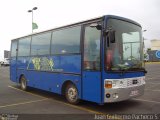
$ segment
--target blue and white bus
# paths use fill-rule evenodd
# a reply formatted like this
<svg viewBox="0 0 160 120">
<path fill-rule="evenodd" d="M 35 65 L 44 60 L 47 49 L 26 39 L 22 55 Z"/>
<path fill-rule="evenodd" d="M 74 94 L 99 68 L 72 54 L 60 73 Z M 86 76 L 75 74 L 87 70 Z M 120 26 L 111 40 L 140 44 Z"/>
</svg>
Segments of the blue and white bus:
<svg viewBox="0 0 160 120">
<path fill-rule="evenodd" d="M 11 81 L 18 83 L 21 87 L 21 89 L 26 90 L 28 86 L 63 95 L 64 94 L 69 103 L 75 104 L 82 100 L 91 101 L 100 104 L 111 102 L 117 102 L 140 96 L 144 94 L 145 76 L 146 71 L 144 67 L 142 31 L 141 25 L 136 22 L 129 19 L 111 15 L 106 15 L 101 17 L 53 29 L 29 35 L 12 40 L 11 45 L 11 54 L 10 77 Z"/>
</svg>

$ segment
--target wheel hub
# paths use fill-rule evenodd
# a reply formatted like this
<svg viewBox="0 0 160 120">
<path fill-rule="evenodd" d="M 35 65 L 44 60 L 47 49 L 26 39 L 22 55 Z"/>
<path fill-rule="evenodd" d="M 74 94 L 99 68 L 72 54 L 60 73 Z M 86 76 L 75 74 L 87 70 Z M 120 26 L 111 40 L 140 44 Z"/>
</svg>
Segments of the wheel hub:
<svg viewBox="0 0 160 120">
<path fill-rule="evenodd" d="M 75 88 L 69 88 L 68 93 L 68 95 L 69 99 L 73 101 L 76 100 L 77 96 L 77 92 Z"/>
</svg>

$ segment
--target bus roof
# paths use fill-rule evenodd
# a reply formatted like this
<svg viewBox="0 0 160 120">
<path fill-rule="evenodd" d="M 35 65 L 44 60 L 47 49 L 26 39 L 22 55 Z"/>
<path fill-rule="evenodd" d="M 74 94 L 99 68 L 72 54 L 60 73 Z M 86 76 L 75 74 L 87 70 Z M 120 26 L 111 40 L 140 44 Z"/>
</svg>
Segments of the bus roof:
<svg viewBox="0 0 160 120">
<path fill-rule="evenodd" d="M 13 39 L 12 40 L 12 41 L 22 38 L 34 35 L 49 31 L 50 31 L 63 28 L 68 27 L 79 25 L 84 24 L 91 22 L 96 21 L 103 19 L 107 19 L 110 18 L 123 20 L 129 22 L 130 22 L 137 25 L 141 27 L 142 26 L 138 23 L 130 19 L 118 16 L 112 15 L 104 15 L 106 16 L 102 16 L 100 17 L 94 18 L 87 20 L 82 21 L 71 24 L 58 27 L 51 29 L 46 30 L 35 33 L 30 34 L 20 37 Z"/>
<path fill-rule="evenodd" d="M 14 40 L 20 39 L 18 38 L 23 38 L 29 36 L 35 35 L 41 33 L 54 30 L 63 28 L 68 27 L 74 26 L 87 23 L 94 21 L 97 21 L 103 18 L 104 16 L 103 17 L 99 17 L 91 19 L 78 22 L 75 23 L 62 26 L 53 28 L 53 29 L 44 30 L 44 31 L 37 32 L 30 34 L 20 37 L 13 39 L 12 38 L 12 42 Z"/>
<path fill-rule="evenodd" d="M 141 27 L 141 25 L 137 22 L 133 20 L 126 18 L 118 16 L 112 15 L 107 15 L 104 17 L 109 18 L 117 19 L 125 21 L 132 23 Z"/>
</svg>

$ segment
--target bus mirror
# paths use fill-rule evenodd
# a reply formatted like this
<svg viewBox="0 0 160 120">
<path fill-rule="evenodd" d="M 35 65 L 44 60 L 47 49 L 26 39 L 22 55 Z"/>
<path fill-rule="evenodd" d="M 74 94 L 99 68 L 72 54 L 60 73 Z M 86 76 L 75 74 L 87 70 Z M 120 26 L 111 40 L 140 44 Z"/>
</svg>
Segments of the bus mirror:
<svg viewBox="0 0 160 120">
<path fill-rule="evenodd" d="M 91 25 L 90 23 L 90 27 L 95 28 L 98 30 L 102 30 L 102 26 L 100 24 L 96 23 L 92 23 Z"/>
<path fill-rule="evenodd" d="M 110 33 L 108 34 L 109 36 L 109 40 L 111 43 L 115 43 L 115 31 L 112 30 L 108 32 Z"/>
</svg>

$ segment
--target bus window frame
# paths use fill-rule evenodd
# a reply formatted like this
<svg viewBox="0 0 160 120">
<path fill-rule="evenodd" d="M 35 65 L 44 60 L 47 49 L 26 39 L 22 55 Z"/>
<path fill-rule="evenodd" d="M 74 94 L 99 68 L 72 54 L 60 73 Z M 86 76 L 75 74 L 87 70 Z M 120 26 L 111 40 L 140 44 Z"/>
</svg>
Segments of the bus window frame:
<svg viewBox="0 0 160 120">
<path fill-rule="evenodd" d="M 102 60 L 103 62 L 102 58 L 104 58 L 102 56 L 103 42 L 103 26 L 104 22 L 103 24 L 104 20 L 100 20 L 102 19 L 96 21 L 92 21 L 88 23 L 83 24 L 82 27 L 83 27 L 82 30 L 83 28 L 82 32 L 83 30 L 82 37 L 82 65 L 81 63 L 82 67 L 83 72 L 84 71 L 95 72 L 99 72 L 100 71 L 101 72 L 103 67 L 102 64 Z M 101 31 L 100 34 L 99 38 L 100 40 L 100 48 L 99 52 L 100 56 L 100 61 L 99 66 L 100 66 L 99 70 L 87 69 L 85 69 L 84 64 L 84 44 L 85 34 L 85 30 L 86 26 L 90 26 L 89 25 L 94 23 L 100 23 L 102 26 L 102 30 L 99 31 Z"/>
<path fill-rule="evenodd" d="M 29 57 L 31 56 L 31 45 L 32 36 L 25 36 L 27 37 L 23 37 L 16 40 L 18 40 L 17 49 L 18 49 L 17 53 L 17 57 Z M 19 56 L 19 42 L 20 40 L 25 38 L 29 38 L 30 37 L 31 38 L 30 40 L 29 47 L 30 45 L 29 54 L 28 56 L 20 56 L 22 55 Z"/>
<path fill-rule="evenodd" d="M 11 43 L 10 51 L 11 51 L 10 57 L 12 58 L 15 57 L 17 58 L 18 56 L 18 49 L 19 43 L 19 39 L 14 39 L 16 40 L 12 40 Z M 12 56 L 12 52 L 13 42 L 16 42 L 17 44 L 16 52 L 15 56 Z"/>
<path fill-rule="evenodd" d="M 104 40 L 104 47 L 103 45 L 104 49 L 104 55 L 103 53 L 104 59 L 104 63 L 103 61 L 104 67 L 103 68 L 106 73 L 111 73 L 115 74 L 120 73 L 124 73 L 125 72 L 124 71 L 120 70 L 115 70 L 117 71 L 111 70 L 107 70 L 106 65 L 106 61 L 107 57 L 106 56 L 106 52 L 108 48 L 107 44 L 108 46 L 108 44 L 107 40 L 108 42 L 107 38 L 108 40 L 107 36 L 103 36 L 105 37 Z M 140 25 L 130 20 L 120 19 L 122 18 L 119 18 L 109 17 L 104 21 L 105 23 L 106 24 L 104 28 L 106 28 L 108 24 L 108 20 L 110 19 L 114 19 L 119 20 L 133 24 L 138 26 L 142 28 Z M 135 72 L 134 70 L 132 71 L 129 70 L 125 71 L 126 74 L 127 73 L 132 73 L 137 72 L 137 69 Z M 139 69 L 138 71 L 140 72 L 144 72 L 146 70 L 144 69 Z M 109 43 L 110 45 L 110 42 Z"/>
<path fill-rule="evenodd" d="M 51 45 L 50 50 L 50 54 L 51 56 L 56 55 L 54 56 L 63 55 L 81 55 L 82 51 L 82 47 L 80 46 L 82 46 L 81 41 L 82 35 L 82 31 L 83 27 L 82 29 L 82 24 L 79 24 L 75 25 L 65 27 L 61 28 L 60 28 L 53 30 L 52 29 L 51 35 L 52 33 L 51 40 L 50 47 Z M 78 27 L 79 25 L 80 29 L 79 35 L 80 33 L 79 42 L 79 53 L 52 53 L 52 46 L 53 48 L 54 49 L 53 45 L 54 47 L 53 40 L 53 34 L 54 32 L 66 29 L 76 27 Z"/>
<path fill-rule="evenodd" d="M 33 37 L 36 36 L 47 33 L 50 33 L 51 34 L 50 37 L 49 43 L 50 43 L 51 43 L 52 33 L 52 31 L 51 30 L 47 31 L 39 33 L 32 35 L 31 36 L 30 49 L 30 56 L 27 57 L 32 57 L 39 56 L 37 57 L 42 56 L 50 56 L 51 54 L 51 49 L 50 47 L 49 49 L 49 54 L 35 55 L 33 55 L 31 54 L 32 50 L 32 45 Z M 49 44 L 49 46 L 49 47 L 52 45 Z"/>
</svg>

